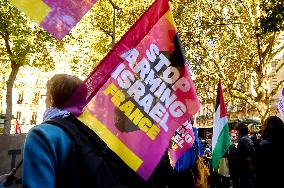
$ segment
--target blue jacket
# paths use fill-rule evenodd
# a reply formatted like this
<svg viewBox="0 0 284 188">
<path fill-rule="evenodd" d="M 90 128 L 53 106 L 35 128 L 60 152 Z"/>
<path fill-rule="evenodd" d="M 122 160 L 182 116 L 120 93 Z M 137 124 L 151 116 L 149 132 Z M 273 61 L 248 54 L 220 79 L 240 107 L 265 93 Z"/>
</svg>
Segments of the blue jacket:
<svg viewBox="0 0 284 188">
<path fill-rule="evenodd" d="M 68 170 L 68 155 L 70 154 L 72 141 L 68 135 L 60 128 L 54 125 L 45 124 L 41 124 L 34 127 L 30 130 L 27 136 L 24 147 L 24 151 L 23 176 L 23 180 L 22 180 L 24 188 L 52 188 L 59 187 L 61 188 L 65 187 L 66 181 L 64 177 L 66 177 L 66 173 Z"/>
<path fill-rule="evenodd" d="M 186 170 L 186 169 L 194 167 L 196 163 L 197 157 L 196 155 L 193 147 L 191 147 L 180 157 L 176 163 L 175 168 L 176 171 L 181 172 Z M 203 152 L 202 145 L 198 136 L 198 132 L 197 128 L 193 128 L 193 130 L 195 138 L 194 146 L 197 151 L 198 151 L 200 156 L 203 156 Z"/>
</svg>

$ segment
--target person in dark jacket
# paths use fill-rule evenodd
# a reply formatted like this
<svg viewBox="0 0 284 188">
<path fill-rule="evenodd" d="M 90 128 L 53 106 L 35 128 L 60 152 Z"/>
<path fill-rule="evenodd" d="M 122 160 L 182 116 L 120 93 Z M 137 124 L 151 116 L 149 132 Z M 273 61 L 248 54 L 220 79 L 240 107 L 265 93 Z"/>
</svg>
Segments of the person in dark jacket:
<svg viewBox="0 0 284 188">
<path fill-rule="evenodd" d="M 233 188 L 240 188 L 240 184 L 239 169 L 238 157 L 237 144 L 237 135 L 236 137 L 237 131 L 235 130 L 231 130 L 230 133 L 230 146 L 228 150 L 228 156 L 227 156 L 229 167 L 230 175 L 230 179 L 231 179 L 233 184 Z"/>
<path fill-rule="evenodd" d="M 249 138 L 248 133 L 248 126 L 243 123 L 238 123 L 236 126 L 237 133 L 238 139 L 237 154 L 239 166 L 238 170 L 239 172 L 240 187 L 243 188 L 254 188 L 255 186 L 255 177 L 253 163 L 255 151 L 254 150 L 254 145 L 251 139 Z"/>
<path fill-rule="evenodd" d="M 279 150 L 283 147 L 284 143 L 283 134 L 284 136 L 284 123 L 279 117 L 275 116 L 269 116 L 265 121 L 262 128 L 262 136 L 263 140 L 260 143 L 256 150 L 256 178 L 257 188 L 278 187 L 283 187 L 283 178 L 282 171 L 284 168 L 284 161 L 279 155 Z"/>
</svg>

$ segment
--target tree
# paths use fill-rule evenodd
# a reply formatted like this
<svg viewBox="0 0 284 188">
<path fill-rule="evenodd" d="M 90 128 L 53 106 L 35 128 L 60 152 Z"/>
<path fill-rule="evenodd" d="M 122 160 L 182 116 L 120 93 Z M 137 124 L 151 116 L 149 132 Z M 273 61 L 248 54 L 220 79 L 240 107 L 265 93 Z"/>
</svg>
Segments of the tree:
<svg viewBox="0 0 284 188">
<path fill-rule="evenodd" d="M 272 79 L 283 66 L 284 63 L 276 56 L 283 52 L 284 46 L 280 41 L 283 39 L 279 32 L 263 34 L 260 28 L 260 18 L 263 13 L 260 9 L 260 1 L 240 0 L 219 0 L 221 1 L 205 0 L 196 1 L 190 0 L 183 1 L 173 1 L 174 15 L 178 30 L 185 52 L 187 58 L 191 64 L 196 76 L 195 84 L 196 84 L 198 93 L 203 103 L 213 103 L 219 77 L 223 80 L 226 101 L 235 100 L 245 103 L 250 111 L 256 110 L 263 121 L 269 113 L 270 109 L 270 103 L 272 98 L 283 84 L 284 80 L 277 83 L 275 87 L 271 89 L 270 84 Z M 257 95 L 253 95 L 250 91 L 250 83 L 252 82 Z M 275 67 L 274 71 L 270 70 Z"/>
<path fill-rule="evenodd" d="M 2 104 L 1 102 L 4 97 L 4 93 L 3 91 L 5 87 L 5 79 L 7 76 L 7 67 L 1 67 L 0 72 L 0 90 L 1 88 L 0 93 L 0 114 L 2 114 L 3 113 Z M 2 60 L 0 60 L 0 61 L 4 61 Z M 2 64 L 1 62 L 0 64 Z"/>
<path fill-rule="evenodd" d="M 261 15 L 260 20 L 260 25 L 263 31 L 263 33 L 272 32 L 283 31 L 284 29 L 284 1 L 278 0 L 262 0 L 260 6 L 261 10 L 263 11 L 263 15 Z"/>
<path fill-rule="evenodd" d="M 283 52 L 284 45 L 279 42 L 283 39 L 279 32 L 267 33 L 263 33 L 261 26 L 261 19 L 265 12 L 261 10 L 261 1 L 257 0 L 253 1 L 249 0 L 221 0 L 217 1 L 209 0 L 178 0 L 171 1 L 171 5 L 178 32 L 184 48 L 185 55 L 191 66 L 196 76 L 195 85 L 196 83 L 198 93 L 203 103 L 214 103 L 215 99 L 217 83 L 220 77 L 223 81 L 226 101 L 232 100 L 245 106 L 248 111 L 257 111 L 262 120 L 269 114 L 271 99 L 283 84 L 283 80 L 277 83 L 274 89 L 270 87 L 271 80 L 276 74 L 284 66 L 278 55 Z M 88 75 L 102 58 L 108 53 L 112 46 L 113 33 L 112 29 L 113 19 L 113 7 L 109 1 L 98 1 L 96 4 L 72 31 L 70 35 L 65 37 L 62 44 L 65 50 L 59 54 L 67 58 L 65 60 L 71 61 L 73 70 L 79 74 Z M 112 2 L 120 9 L 117 12 L 115 32 L 116 37 L 117 42 L 138 18 L 150 5 L 154 1 L 150 0 L 138 1 L 124 0 L 113 0 Z M 249 91 L 252 84 L 256 94 Z M 274 72 L 270 70 L 274 67 Z"/>
<path fill-rule="evenodd" d="M 10 67 L 10 73 L 8 79 L 6 83 L 7 88 L 6 101 L 7 106 L 6 111 L 6 118 L 4 130 L 4 134 L 9 134 L 11 125 L 12 111 L 12 91 L 15 80 L 20 68 L 26 65 L 36 67 L 40 67 L 45 70 L 55 67 L 49 52 L 55 41 L 49 34 L 44 31 L 38 26 L 32 22 L 21 12 L 13 6 L 6 0 L 0 0 L 0 48 L 1 50 L 0 57 L 3 61 L 0 61 L 1 67 L 9 65 Z"/>
<path fill-rule="evenodd" d="M 108 1 L 100 0 L 95 5 L 71 31 L 71 33 L 63 39 L 64 53 L 66 57 L 70 60 L 72 69 L 76 75 L 81 75 L 85 76 L 89 74 L 103 58 L 111 49 L 113 45 L 113 41 L 114 37 L 113 32 L 113 11 L 114 11 L 112 3 L 115 5 L 116 9 L 115 36 L 115 43 L 119 40 L 151 4 L 152 0 L 137 1 L 125 0 L 114 0 Z"/>
</svg>

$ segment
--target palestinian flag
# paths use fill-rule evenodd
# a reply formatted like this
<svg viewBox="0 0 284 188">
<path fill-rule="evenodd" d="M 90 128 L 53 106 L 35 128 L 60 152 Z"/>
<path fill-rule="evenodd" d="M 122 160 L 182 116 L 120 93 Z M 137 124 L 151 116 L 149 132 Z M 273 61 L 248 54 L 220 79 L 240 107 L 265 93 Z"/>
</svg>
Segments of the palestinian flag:
<svg viewBox="0 0 284 188">
<path fill-rule="evenodd" d="M 226 112 L 224 100 L 222 88 L 221 84 L 221 80 L 220 80 L 218 85 L 218 89 L 216 101 L 215 114 L 213 130 L 212 147 L 213 154 L 212 155 L 212 165 L 214 170 L 217 171 L 218 169 L 220 160 L 228 149 L 230 145 L 230 136 L 227 117 Z"/>
</svg>

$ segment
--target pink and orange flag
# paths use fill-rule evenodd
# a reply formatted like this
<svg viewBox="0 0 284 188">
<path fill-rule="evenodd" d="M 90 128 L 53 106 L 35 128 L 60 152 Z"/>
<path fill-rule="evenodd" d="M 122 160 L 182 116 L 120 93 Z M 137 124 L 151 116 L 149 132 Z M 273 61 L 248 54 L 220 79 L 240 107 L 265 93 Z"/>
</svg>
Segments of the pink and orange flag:
<svg viewBox="0 0 284 188">
<path fill-rule="evenodd" d="M 139 19 L 122 38 L 99 64 L 84 82 L 71 98 L 65 109 L 73 113 L 80 120 L 93 130 L 124 162 L 136 172 L 145 179 L 148 179 L 169 147 L 171 138 L 176 130 L 183 124 L 189 129 L 189 118 L 199 110 L 200 105 L 195 88 L 190 76 L 189 69 L 182 51 L 180 42 L 169 5 L 168 0 L 157 0 L 152 5 Z M 191 129 L 186 130 L 186 139 L 191 141 L 191 146 L 194 140 L 194 135 Z"/>
<path fill-rule="evenodd" d="M 195 139 L 194 134 L 192 134 L 193 130 L 192 120 L 188 120 L 178 127 L 173 136 L 171 145 L 168 150 L 170 161 L 172 166 L 175 167 L 176 163 L 181 156 L 189 149 L 193 146 Z"/>
<path fill-rule="evenodd" d="M 81 19 L 92 7 L 98 0 L 10 0 L 11 3 L 22 11 L 26 13 L 29 18 L 30 18 L 39 24 L 47 31 L 53 35 L 57 40 L 63 39 L 65 35 L 67 35 L 70 31 Z"/>
</svg>

